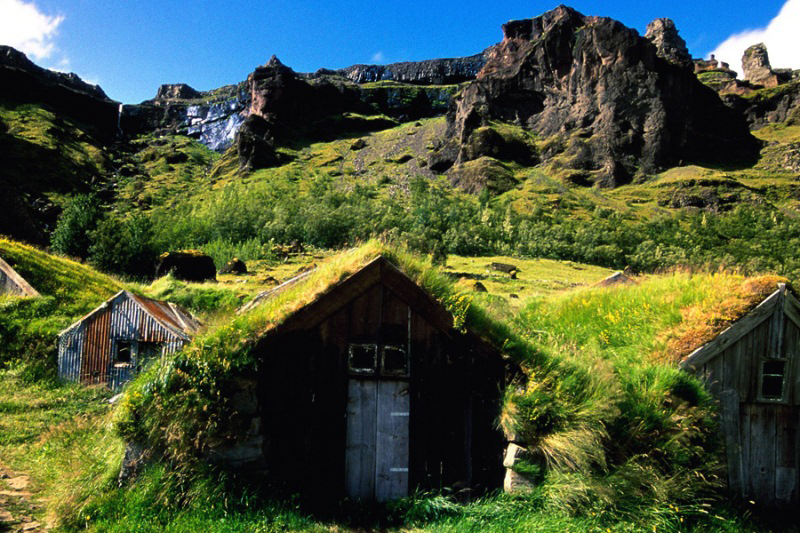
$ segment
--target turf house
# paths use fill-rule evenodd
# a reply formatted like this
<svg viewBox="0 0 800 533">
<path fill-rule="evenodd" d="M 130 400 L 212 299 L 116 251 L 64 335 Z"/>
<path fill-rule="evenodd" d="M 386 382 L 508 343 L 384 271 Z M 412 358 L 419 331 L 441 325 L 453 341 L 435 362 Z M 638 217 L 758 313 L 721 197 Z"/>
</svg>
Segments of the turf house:
<svg viewBox="0 0 800 533">
<path fill-rule="evenodd" d="M 503 436 L 494 426 L 500 410 L 505 367 L 498 351 L 468 331 L 457 331 L 451 314 L 385 257 L 378 257 L 345 279 L 332 285 L 317 299 L 300 308 L 255 343 L 252 354 L 259 361 L 255 387 L 263 441 L 262 458 L 268 471 L 302 490 L 382 501 L 404 497 L 417 488 L 455 487 L 483 489 L 499 487 L 502 481 Z"/>
<path fill-rule="evenodd" d="M 8 294 L 31 297 L 39 296 L 38 292 L 4 260 L 0 257 L 0 294 Z"/>
<path fill-rule="evenodd" d="M 720 415 L 726 450 L 729 489 L 736 495 L 766 507 L 796 507 L 799 502 L 800 448 L 798 444 L 800 429 L 800 370 L 798 363 L 800 344 L 800 303 L 783 283 L 778 289 L 751 311 L 709 342 L 691 353 L 680 365 L 685 369 L 694 372 L 706 382 L 708 388 L 720 403 Z"/>
<path fill-rule="evenodd" d="M 106 383 L 111 389 L 117 389 L 139 372 L 146 361 L 164 354 L 173 353 L 189 342 L 199 326 L 197 320 L 188 312 L 177 305 L 140 296 L 123 290 L 58 335 L 58 374 L 61 379 L 86 384 Z"/>
</svg>

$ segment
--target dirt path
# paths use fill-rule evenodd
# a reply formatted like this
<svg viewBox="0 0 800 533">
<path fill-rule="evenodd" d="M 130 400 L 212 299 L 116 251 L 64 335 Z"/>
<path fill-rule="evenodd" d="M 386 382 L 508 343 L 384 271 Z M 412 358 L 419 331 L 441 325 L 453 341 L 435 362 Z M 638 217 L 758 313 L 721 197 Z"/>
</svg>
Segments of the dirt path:
<svg viewBox="0 0 800 533">
<path fill-rule="evenodd" d="M 43 500 L 39 499 L 30 489 L 30 481 L 27 475 L 12 471 L 0 462 L 0 533 L 12 532 L 37 533 L 42 533 L 50 529 L 33 518 L 43 509 Z"/>
</svg>

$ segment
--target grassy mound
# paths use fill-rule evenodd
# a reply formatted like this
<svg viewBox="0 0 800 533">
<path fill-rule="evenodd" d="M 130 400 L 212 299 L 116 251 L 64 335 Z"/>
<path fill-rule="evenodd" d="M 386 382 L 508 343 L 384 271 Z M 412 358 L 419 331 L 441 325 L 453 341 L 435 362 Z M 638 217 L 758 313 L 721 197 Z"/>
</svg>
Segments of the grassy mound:
<svg viewBox="0 0 800 533">
<path fill-rule="evenodd" d="M 0 239 L 0 256 L 6 261 L 41 294 L 40 298 L 3 297 L 0 301 L 2 312 L 0 316 L 0 342 L 4 346 L 0 356 L 0 367 L 17 362 L 24 364 L 37 375 L 53 372 L 55 368 L 56 346 L 56 337 L 58 333 L 123 288 L 118 281 L 91 268 L 66 258 L 49 254 L 33 247 L 5 239 Z"/>
</svg>

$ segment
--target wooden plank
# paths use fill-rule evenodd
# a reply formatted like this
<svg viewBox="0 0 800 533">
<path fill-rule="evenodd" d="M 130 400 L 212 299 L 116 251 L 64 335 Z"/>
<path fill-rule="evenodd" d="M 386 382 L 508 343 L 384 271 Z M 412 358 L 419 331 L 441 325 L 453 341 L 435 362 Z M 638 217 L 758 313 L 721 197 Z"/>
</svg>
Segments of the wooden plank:
<svg viewBox="0 0 800 533">
<path fill-rule="evenodd" d="M 786 284 L 779 284 L 779 285 L 779 298 L 772 317 L 770 321 L 770 331 L 769 350 L 765 356 L 769 358 L 783 358 L 784 321 L 785 313 L 784 311 L 785 303 Z"/>
<path fill-rule="evenodd" d="M 345 461 L 345 477 L 346 495 L 354 499 L 373 499 L 375 492 L 375 467 L 376 433 L 377 382 L 351 379 L 348 385 L 347 423 Z"/>
<path fill-rule="evenodd" d="M 788 318 L 798 327 L 800 327 L 800 302 L 788 290 L 785 294 L 784 310 Z"/>
<path fill-rule="evenodd" d="M 739 406 L 740 418 L 740 440 L 742 464 L 742 469 L 741 473 L 742 479 L 742 495 L 745 499 L 753 497 L 752 484 L 752 470 L 751 455 L 751 435 L 750 426 L 752 404 L 745 404 L 740 402 Z"/>
<path fill-rule="evenodd" d="M 777 290 L 763 301 L 753 310 L 733 324 L 714 339 L 696 350 L 691 354 L 680 364 L 680 368 L 698 368 L 740 339 L 754 328 L 772 316 L 776 305 L 781 298 L 781 291 Z"/>
<path fill-rule="evenodd" d="M 377 501 L 384 502 L 408 496 L 409 478 L 409 434 L 410 406 L 409 383 L 402 381 L 379 381 L 377 399 L 378 404 L 377 417 L 376 463 L 375 497 Z"/>
<path fill-rule="evenodd" d="M 737 392 L 731 388 L 721 393 L 721 406 L 722 424 L 725 441 L 729 488 L 732 494 L 743 496 L 742 467 L 742 449 L 740 440 L 741 436 L 740 425 L 740 412 L 739 398 Z"/>
<path fill-rule="evenodd" d="M 723 390 L 728 361 L 735 361 L 735 354 L 730 353 L 731 349 L 727 349 L 722 355 L 707 362 L 705 366 L 704 380 L 706 387 L 715 397 L 718 397 Z"/>
<path fill-rule="evenodd" d="M 775 503 L 775 471 L 776 449 L 775 406 L 771 405 L 751 404 L 750 435 L 751 442 L 750 447 L 751 485 L 752 489 L 751 497 L 759 506 L 772 507 Z"/>
<path fill-rule="evenodd" d="M 775 494 L 776 504 L 781 507 L 798 503 L 798 475 L 800 465 L 797 464 L 798 452 L 797 439 L 797 430 L 800 420 L 800 409 L 796 406 L 783 405 L 775 407 L 777 411 L 776 422 L 777 429 L 776 438 L 776 467 Z"/>
</svg>

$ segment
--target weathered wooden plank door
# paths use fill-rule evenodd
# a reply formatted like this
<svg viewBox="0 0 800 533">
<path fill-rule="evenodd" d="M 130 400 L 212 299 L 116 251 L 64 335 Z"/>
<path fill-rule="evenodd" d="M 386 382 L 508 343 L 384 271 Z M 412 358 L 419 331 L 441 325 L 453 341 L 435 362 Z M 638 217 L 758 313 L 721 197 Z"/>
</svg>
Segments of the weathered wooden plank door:
<svg viewBox="0 0 800 533">
<path fill-rule="evenodd" d="M 408 393 L 409 383 L 402 381 L 383 381 L 350 379 L 348 388 L 347 435 L 345 464 L 346 472 L 345 480 L 347 496 L 356 499 L 374 499 L 378 501 L 386 501 L 406 496 L 408 492 L 409 439 L 410 397 Z"/>
</svg>

